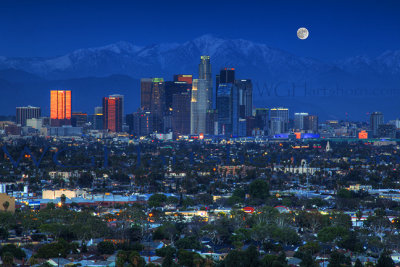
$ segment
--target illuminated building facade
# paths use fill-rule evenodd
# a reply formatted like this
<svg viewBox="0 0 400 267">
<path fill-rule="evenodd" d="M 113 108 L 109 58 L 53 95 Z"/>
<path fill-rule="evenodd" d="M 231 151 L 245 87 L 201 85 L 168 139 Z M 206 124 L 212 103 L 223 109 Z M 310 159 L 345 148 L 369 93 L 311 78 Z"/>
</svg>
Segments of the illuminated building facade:
<svg viewBox="0 0 400 267">
<path fill-rule="evenodd" d="M 71 90 L 51 90 L 50 95 L 50 112 L 51 126 L 55 126 L 70 125 L 71 123 L 71 118 L 72 114 L 71 109 Z"/>
<path fill-rule="evenodd" d="M 112 132 L 121 132 L 122 130 L 122 126 L 123 120 L 122 116 L 123 98 L 122 98 L 118 96 L 111 96 L 107 97 L 103 97 L 103 128 L 108 130 Z"/>
<path fill-rule="evenodd" d="M 192 84 L 191 107 L 191 121 L 190 119 L 191 125 L 190 129 L 191 134 L 195 134 L 195 135 L 206 132 L 206 119 L 208 107 L 208 81 L 201 79 L 194 79 Z"/>
</svg>

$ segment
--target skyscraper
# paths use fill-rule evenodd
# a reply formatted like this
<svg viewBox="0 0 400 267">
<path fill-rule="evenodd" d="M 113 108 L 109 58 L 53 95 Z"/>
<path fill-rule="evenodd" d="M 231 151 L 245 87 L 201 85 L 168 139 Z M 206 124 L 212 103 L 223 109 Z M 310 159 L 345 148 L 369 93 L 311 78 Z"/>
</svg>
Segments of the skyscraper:
<svg viewBox="0 0 400 267">
<path fill-rule="evenodd" d="M 39 107 L 28 106 L 26 107 L 17 107 L 16 110 L 16 123 L 22 125 L 20 126 L 24 126 L 26 125 L 26 121 L 27 119 L 38 118 L 41 116 L 41 108 Z"/>
<path fill-rule="evenodd" d="M 186 81 L 178 81 L 180 80 L 174 81 L 166 81 L 165 84 L 165 102 L 166 110 L 167 112 L 171 110 L 172 109 L 173 97 L 174 94 L 180 94 L 185 92 L 189 92 L 189 94 L 192 87 L 192 80 L 190 79 L 190 83 L 188 83 L 189 79 L 186 79 Z M 176 77 L 177 75 L 173 76 Z"/>
<path fill-rule="evenodd" d="M 243 119 L 248 118 L 246 117 L 252 116 L 252 111 L 253 107 L 252 102 L 252 89 L 253 89 L 251 80 L 247 79 L 243 79 L 241 80 L 237 80 L 236 79 L 235 84 L 238 88 L 239 96 L 239 117 Z"/>
<path fill-rule="evenodd" d="M 216 75 L 216 90 L 215 94 L 216 96 L 215 98 L 217 99 L 219 92 L 218 93 L 219 85 L 222 83 L 234 83 L 235 81 L 235 69 L 233 68 L 222 68 L 220 71 L 219 75 Z"/>
<path fill-rule="evenodd" d="M 104 129 L 106 129 L 112 132 L 121 132 L 122 130 L 122 116 L 123 98 L 122 98 L 118 96 L 110 96 L 108 97 L 104 97 L 103 100 L 103 125 Z"/>
<path fill-rule="evenodd" d="M 79 112 L 72 112 L 71 121 L 71 125 L 74 127 L 84 127 L 85 125 L 88 121 L 88 117 L 87 113 Z"/>
<path fill-rule="evenodd" d="M 313 133 L 318 133 L 318 116 L 314 115 L 309 115 L 304 117 L 304 130 L 309 131 L 311 131 Z"/>
<path fill-rule="evenodd" d="M 213 107 L 213 97 L 212 78 L 211 65 L 210 60 L 210 56 L 203 55 L 200 60 L 199 69 L 199 79 L 202 79 L 207 81 L 206 83 L 208 95 L 207 96 L 207 109 L 212 109 Z"/>
<path fill-rule="evenodd" d="M 177 82 L 186 82 L 188 84 L 192 84 L 193 79 L 193 75 L 185 74 L 178 74 L 174 75 L 174 81 Z"/>
<path fill-rule="evenodd" d="M 257 108 L 255 111 L 255 127 L 254 127 L 257 133 L 259 133 L 262 135 L 264 135 L 268 130 L 269 111 L 269 109 L 265 108 Z"/>
<path fill-rule="evenodd" d="M 288 131 L 289 117 L 289 109 L 287 108 L 277 107 L 279 108 L 271 108 L 270 111 L 270 128 L 273 129 L 274 134 L 278 134 L 283 133 Z M 279 122 L 281 125 L 278 127 Z"/>
<path fill-rule="evenodd" d="M 219 83 L 234 83 L 235 81 L 235 69 L 233 68 L 224 68 L 220 70 Z"/>
<path fill-rule="evenodd" d="M 192 84 L 191 107 L 191 134 L 198 134 L 206 132 L 206 116 L 208 108 L 208 81 L 203 79 L 194 79 Z"/>
<path fill-rule="evenodd" d="M 238 95 L 239 97 L 237 86 L 232 83 L 220 83 L 218 88 L 217 103 L 218 117 L 218 121 L 219 133 L 225 135 L 230 135 L 237 136 L 238 134 L 239 112 Z"/>
<path fill-rule="evenodd" d="M 110 95 L 110 97 L 117 97 L 121 98 L 122 106 L 122 119 L 123 123 L 125 123 L 125 119 L 124 118 L 125 114 L 124 111 L 125 113 L 124 103 L 125 103 L 124 99 L 124 95 L 118 94 L 112 94 L 114 95 Z"/>
<path fill-rule="evenodd" d="M 150 79 L 146 78 L 141 80 L 141 107 L 143 111 L 148 111 L 152 113 L 154 120 L 153 130 L 160 132 L 163 130 L 163 117 L 165 113 L 166 109 L 165 88 L 165 83 L 163 78 L 154 78 Z"/>
<path fill-rule="evenodd" d="M 299 112 L 301 113 L 294 113 L 294 129 L 297 130 L 304 130 L 304 118 L 310 114 L 303 112 Z"/>
<path fill-rule="evenodd" d="M 175 136 L 184 135 L 190 134 L 191 125 L 190 120 L 191 122 L 191 96 L 190 92 L 181 92 L 183 93 L 174 94 L 172 101 L 172 126 L 173 132 Z"/>
<path fill-rule="evenodd" d="M 71 91 L 69 90 L 51 90 L 50 95 L 50 112 L 51 126 L 55 126 L 70 125 L 71 123 L 71 114 L 72 116 L 71 107 Z"/>
<path fill-rule="evenodd" d="M 377 137 L 378 135 L 378 131 L 379 125 L 384 124 L 384 116 L 382 112 L 373 112 L 370 116 L 370 126 L 373 137 Z"/>
</svg>

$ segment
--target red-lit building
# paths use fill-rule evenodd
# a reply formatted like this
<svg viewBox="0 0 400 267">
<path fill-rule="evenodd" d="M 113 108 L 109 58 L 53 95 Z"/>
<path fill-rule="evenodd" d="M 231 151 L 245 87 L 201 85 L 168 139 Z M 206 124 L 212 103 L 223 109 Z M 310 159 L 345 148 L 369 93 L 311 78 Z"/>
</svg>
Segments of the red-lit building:
<svg viewBox="0 0 400 267">
<path fill-rule="evenodd" d="M 174 81 L 177 82 L 186 82 L 188 84 L 192 84 L 193 77 L 192 75 L 176 74 L 178 75 L 174 75 Z"/>
<path fill-rule="evenodd" d="M 51 90 L 50 95 L 50 112 L 51 126 L 55 126 L 70 125 L 71 123 L 71 114 L 72 116 L 71 107 L 71 91 L 69 90 Z"/>
<path fill-rule="evenodd" d="M 123 117 L 122 110 L 123 105 L 122 103 L 123 99 L 120 97 L 114 96 L 110 96 L 108 97 L 104 97 L 103 100 L 103 125 L 104 129 L 106 129 L 112 132 L 121 132 L 122 130 Z"/>
</svg>

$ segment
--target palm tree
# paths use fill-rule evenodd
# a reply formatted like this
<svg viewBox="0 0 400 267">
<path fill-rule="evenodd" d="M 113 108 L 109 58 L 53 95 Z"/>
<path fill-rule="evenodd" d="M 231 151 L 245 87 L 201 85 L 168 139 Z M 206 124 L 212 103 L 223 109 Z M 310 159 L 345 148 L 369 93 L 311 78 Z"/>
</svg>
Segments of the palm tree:
<svg viewBox="0 0 400 267">
<path fill-rule="evenodd" d="M 10 203 L 7 201 L 6 201 L 2 204 L 3 206 L 5 211 L 7 211 L 9 207 Z"/>
<path fill-rule="evenodd" d="M 66 197 L 65 194 L 62 194 L 60 198 L 62 206 L 64 206 L 66 201 Z"/>
</svg>

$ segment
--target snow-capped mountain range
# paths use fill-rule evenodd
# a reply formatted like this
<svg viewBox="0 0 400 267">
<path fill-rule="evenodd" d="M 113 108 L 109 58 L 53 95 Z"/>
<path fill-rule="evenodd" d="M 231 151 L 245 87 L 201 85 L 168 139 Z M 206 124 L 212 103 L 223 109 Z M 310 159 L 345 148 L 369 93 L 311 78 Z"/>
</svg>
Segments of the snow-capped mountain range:
<svg viewBox="0 0 400 267">
<path fill-rule="evenodd" d="M 138 79 L 145 77 L 162 77 L 170 81 L 173 74 L 192 74 L 197 77 L 200 55 L 210 55 L 214 75 L 223 67 L 235 67 L 238 78 L 253 80 L 254 101 L 257 106 L 285 105 L 295 110 L 314 112 L 325 112 L 324 116 L 332 118 L 340 117 L 339 112 L 355 110 L 354 101 L 366 103 L 365 111 L 376 109 L 383 110 L 398 106 L 399 95 L 382 96 L 387 100 L 377 101 L 377 95 L 366 95 L 371 100 L 356 98 L 360 95 L 332 95 L 321 94 L 320 89 L 343 88 L 347 90 L 356 88 L 400 90 L 400 51 L 387 51 L 376 57 L 358 56 L 334 62 L 324 62 L 317 59 L 298 56 L 285 51 L 262 44 L 242 39 L 227 39 L 209 35 L 205 35 L 183 43 L 169 43 L 140 46 L 125 42 L 121 42 L 97 48 L 80 49 L 61 56 L 49 58 L 20 58 L 0 57 L 0 89 L 11 101 L 1 101 L 0 106 L 10 114 L 14 112 L 15 106 L 33 104 L 44 106 L 44 112 L 48 103 L 48 90 L 58 88 L 72 89 L 75 99 L 90 98 L 87 102 L 75 101 L 75 110 L 87 111 L 87 105 L 93 106 L 100 105 L 101 97 L 109 93 L 125 93 L 127 102 L 131 99 L 129 112 L 135 111 L 139 104 L 140 92 Z M 287 94 L 286 91 L 294 87 L 299 88 L 301 93 Z M 341 106 L 339 111 L 337 106 L 330 104 L 336 96 Z M 312 93 L 301 88 L 306 85 L 312 89 Z M 20 98 L 16 99 L 16 93 Z"/>
<path fill-rule="evenodd" d="M 0 57 L 0 69 L 19 69 L 40 76 L 49 80 L 77 78 L 91 76 L 102 77 L 114 74 L 124 74 L 135 78 L 160 76 L 168 79 L 172 75 L 178 73 L 196 73 L 200 55 L 209 55 L 212 61 L 213 71 L 217 72 L 222 67 L 230 66 L 236 68 L 238 72 L 248 78 L 265 81 L 274 80 L 296 81 L 300 79 L 320 80 L 330 76 L 361 74 L 365 72 L 387 76 L 400 74 L 400 51 L 388 51 L 375 58 L 360 56 L 332 63 L 326 63 L 315 59 L 296 56 L 287 52 L 258 43 L 241 39 L 232 40 L 220 38 L 210 35 L 205 35 L 182 44 L 174 43 L 139 46 L 126 42 L 121 42 L 97 48 L 80 49 L 65 55 L 52 58 L 12 58 Z"/>
</svg>

